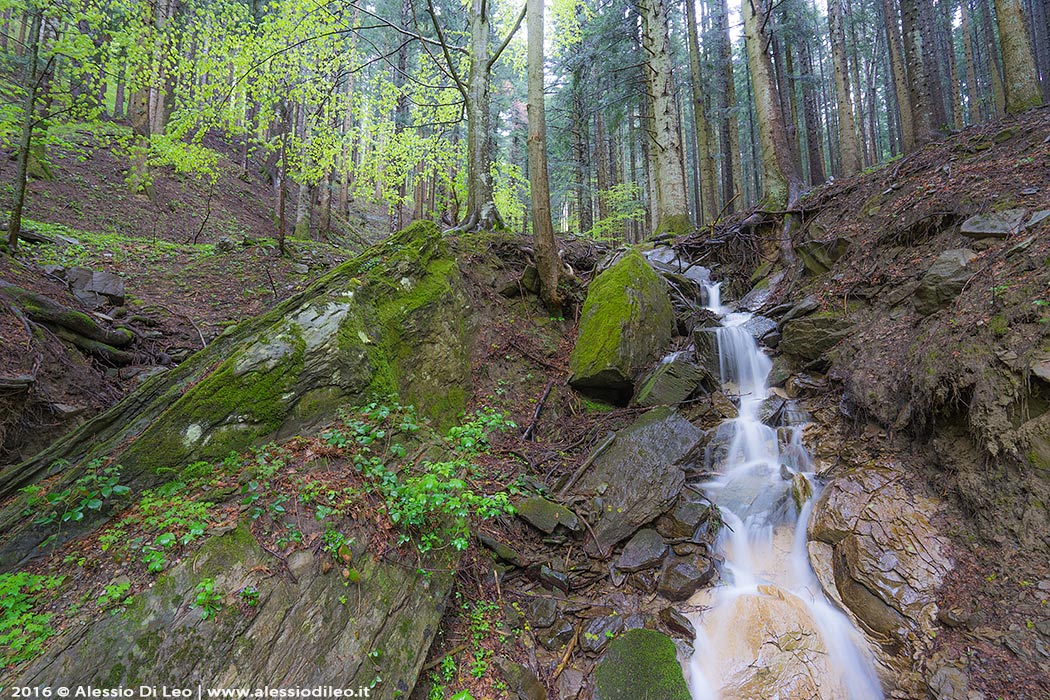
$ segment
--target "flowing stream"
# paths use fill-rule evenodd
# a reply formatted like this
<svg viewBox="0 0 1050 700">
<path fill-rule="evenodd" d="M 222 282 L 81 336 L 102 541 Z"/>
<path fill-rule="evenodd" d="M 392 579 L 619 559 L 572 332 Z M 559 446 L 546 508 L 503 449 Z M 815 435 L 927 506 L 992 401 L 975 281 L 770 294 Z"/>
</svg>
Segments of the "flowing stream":
<svg viewBox="0 0 1050 700">
<path fill-rule="evenodd" d="M 711 478 L 701 485 L 709 499 L 719 507 L 725 524 L 716 546 L 724 561 L 722 576 L 724 585 L 698 593 L 690 602 L 705 609 L 694 619 L 697 635 L 688 673 L 693 700 L 763 700 L 782 699 L 879 700 L 883 698 L 864 640 L 845 615 L 825 598 L 808 561 L 805 526 L 816 495 L 811 460 L 800 439 L 806 416 L 789 402 L 780 413 L 779 428 L 767 426 L 760 417 L 770 391 L 766 381 L 772 364 L 744 326 L 753 316 L 721 306 L 718 284 L 707 285 L 709 308 L 723 319 L 717 333 L 722 386 L 727 395 L 737 396 L 738 417 L 723 423 L 708 448 L 707 465 Z"/>
</svg>

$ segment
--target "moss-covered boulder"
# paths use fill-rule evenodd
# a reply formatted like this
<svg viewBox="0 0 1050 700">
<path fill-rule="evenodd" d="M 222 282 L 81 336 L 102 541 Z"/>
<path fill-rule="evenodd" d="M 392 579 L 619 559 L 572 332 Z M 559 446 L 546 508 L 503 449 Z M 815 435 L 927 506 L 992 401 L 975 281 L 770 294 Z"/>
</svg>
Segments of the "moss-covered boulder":
<svg viewBox="0 0 1050 700">
<path fill-rule="evenodd" d="M 241 323 L 175 369 L 150 378 L 124 400 L 30 460 L 0 471 L 0 499 L 13 495 L 23 486 L 57 475 L 60 488 L 81 476 L 86 462 L 107 456 L 122 465 L 123 480 L 135 490 L 160 482 L 171 470 L 198 460 L 214 460 L 257 444 L 303 431 L 333 418 L 340 407 L 363 403 L 371 397 L 396 394 L 442 427 L 451 425 L 464 407 L 470 379 L 469 362 L 470 328 L 462 310 L 467 304 L 461 273 L 438 228 L 432 222 L 417 222 L 361 255 L 337 267 L 306 290 L 261 316 Z M 0 571 L 18 563 L 52 532 L 24 524 L 24 497 L 18 496 L 0 512 Z M 73 528 L 64 528 L 62 539 L 74 535 Z"/>
<path fill-rule="evenodd" d="M 280 685 L 286 687 L 328 685 L 351 688 L 374 686 L 371 698 L 408 697 L 441 621 L 453 579 L 448 562 L 426 561 L 431 574 L 423 577 L 414 567 L 380 561 L 363 553 L 355 559 L 360 578 L 349 586 L 337 568 L 325 567 L 322 558 L 331 555 L 300 551 L 291 555 L 279 576 L 270 572 L 283 566 L 259 545 L 246 525 L 210 540 L 192 559 L 187 559 L 133 599 L 126 611 L 104 616 L 87 625 L 72 625 L 38 658 L 6 679 L 17 685 L 53 687 L 83 685 L 109 687 L 147 685 L 224 687 Z M 205 616 L 200 599 L 201 583 L 210 581 L 210 613 Z M 242 592 L 254 591 L 251 599 Z"/>
<path fill-rule="evenodd" d="M 594 673 L 594 700 L 636 700 L 643 698 L 650 700 L 690 700 L 691 696 L 680 664 L 677 659 L 675 643 L 664 634 L 652 630 L 634 629 L 627 632 L 612 641 Z"/>
<path fill-rule="evenodd" d="M 816 359 L 847 336 L 851 326 L 848 321 L 833 313 L 819 313 L 807 317 L 794 319 L 784 324 L 778 349 L 786 354 L 809 360 Z"/>
<path fill-rule="evenodd" d="M 591 283 L 582 311 L 579 336 L 570 359 L 570 384 L 580 392 L 604 400 L 625 404 L 631 399 L 636 377 L 667 348 L 673 333 L 674 319 L 667 283 L 649 265 L 637 251 L 632 250 L 614 265 L 602 273 Z"/>
</svg>

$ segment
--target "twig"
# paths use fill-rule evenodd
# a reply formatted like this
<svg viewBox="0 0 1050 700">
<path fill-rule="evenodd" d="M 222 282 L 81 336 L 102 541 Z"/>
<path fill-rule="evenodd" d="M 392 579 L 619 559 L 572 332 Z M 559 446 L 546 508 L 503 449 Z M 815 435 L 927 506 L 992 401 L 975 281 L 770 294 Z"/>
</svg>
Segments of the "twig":
<svg viewBox="0 0 1050 700">
<path fill-rule="evenodd" d="M 602 443 L 573 474 L 567 483 L 559 490 L 559 497 L 564 497 L 571 487 L 572 488 L 586 470 L 612 443 L 616 437 L 615 433 L 610 432 Z"/>
<path fill-rule="evenodd" d="M 530 424 L 521 438 L 526 441 L 534 441 L 535 428 L 542 410 L 554 384 L 554 380 L 552 378 L 547 384 L 545 390 L 538 402 Z"/>
<path fill-rule="evenodd" d="M 551 683 L 556 682 L 561 673 L 564 669 L 572 652 L 573 652 L 578 641 L 580 630 L 583 622 L 578 622 L 573 636 L 567 647 L 559 664 L 555 669 L 551 677 Z"/>
<path fill-rule="evenodd" d="M 455 655 L 467 649 L 467 644 L 462 644 L 453 648 L 437 659 L 423 666 L 419 672 L 422 673 L 433 669 L 440 665 L 447 657 Z"/>
<path fill-rule="evenodd" d="M 552 370 L 560 372 L 567 372 L 566 368 L 559 366 L 553 364 L 537 357 L 528 351 L 522 348 L 511 340 L 508 344 L 527 358 L 532 360 Z"/>
<path fill-rule="evenodd" d="M 162 304 L 155 303 L 151 305 L 162 309 L 174 316 L 181 317 L 187 320 L 197 332 L 202 343 L 202 349 L 208 346 L 200 329 L 190 316 L 183 313 L 177 312 Z"/>
</svg>

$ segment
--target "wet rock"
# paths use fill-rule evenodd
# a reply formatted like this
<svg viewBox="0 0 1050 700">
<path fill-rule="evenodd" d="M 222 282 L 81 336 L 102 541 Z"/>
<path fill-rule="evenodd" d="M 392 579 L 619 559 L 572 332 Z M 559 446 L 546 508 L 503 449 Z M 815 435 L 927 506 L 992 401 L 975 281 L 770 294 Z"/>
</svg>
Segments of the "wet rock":
<svg viewBox="0 0 1050 700">
<path fill-rule="evenodd" d="M 694 264 L 682 258 L 671 247 L 661 246 L 644 252 L 645 258 L 653 267 L 661 272 L 682 276 L 696 284 L 705 284 L 711 282 L 710 270 L 702 266 Z"/>
<path fill-rule="evenodd" d="M 598 653 L 604 649 L 616 635 L 624 629 L 624 621 L 622 616 L 615 614 L 592 619 L 583 626 L 579 645 L 586 651 L 593 653 Z"/>
<path fill-rule="evenodd" d="M 551 588 L 557 588 L 566 593 L 570 592 L 569 577 L 564 573 L 556 571 L 542 564 L 538 570 L 538 578 L 541 583 Z"/>
<path fill-rule="evenodd" d="M 777 329 L 777 322 L 764 316 L 758 315 L 754 315 L 740 327 L 758 342 Z"/>
<path fill-rule="evenodd" d="M 937 613 L 937 620 L 946 627 L 953 628 L 965 627 L 971 618 L 970 614 L 960 609 L 954 608 L 952 609 L 940 609 Z"/>
<path fill-rule="evenodd" d="M 816 396 L 824 393 L 827 389 L 827 381 L 823 376 L 807 374 L 798 374 L 789 378 L 784 387 L 788 396 L 792 398 L 797 398 L 807 396 Z"/>
<path fill-rule="evenodd" d="M 976 255 L 973 251 L 967 249 L 948 250 L 941 254 L 923 277 L 913 297 L 914 308 L 919 314 L 925 316 L 949 305 L 959 294 L 972 274 L 969 264 Z"/>
<path fill-rule="evenodd" d="M 726 420 L 730 420 L 735 419 L 738 415 L 738 410 L 736 405 L 722 392 L 716 392 L 711 395 L 710 399 L 713 406 L 718 413 Z"/>
<path fill-rule="evenodd" d="M 682 492 L 673 509 L 666 513 L 658 519 L 656 527 L 660 534 L 670 539 L 692 538 L 700 524 L 707 518 L 710 506 L 699 494 L 687 489 Z"/>
<path fill-rule="evenodd" d="M 813 496 L 813 488 L 812 484 L 806 475 L 800 472 L 793 475 L 791 483 L 791 495 L 797 512 L 801 512 L 804 506 Z"/>
<path fill-rule="evenodd" d="M 959 232 L 970 238 L 980 239 L 990 237 L 1005 238 L 1020 231 L 1027 212 L 1025 209 L 1011 209 L 1003 211 L 977 215 L 969 218 L 962 225 Z"/>
<path fill-rule="evenodd" d="M 723 641 L 699 661 L 705 678 L 716 679 L 720 683 L 719 696 L 722 700 L 755 700 L 759 698 L 805 698 L 809 700 L 836 700 L 851 696 L 828 656 L 828 642 L 822 638 L 820 627 L 812 617 L 804 603 L 795 596 L 774 586 L 760 585 L 756 593 L 741 595 L 727 605 L 713 609 L 706 614 L 704 626 L 709 637 Z"/>
<path fill-rule="evenodd" d="M 801 318 L 797 318 L 785 323 L 782 329 L 782 337 L 778 349 L 782 352 L 805 359 L 812 360 L 816 359 L 846 336 L 851 326 L 848 321 L 833 313 L 822 313 Z"/>
<path fill-rule="evenodd" d="M 782 412 L 787 402 L 785 398 L 775 395 L 770 395 L 762 404 L 759 409 L 758 418 L 761 422 L 774 427 L 779 424 Z"/>
<path fill-rule="evenodd" d="M 667 552 L 667 545 L 661 536 L 656 530 L 646 528 L 639 531 L 628 541 L 615 565 L 617 569 L 626 572 L 634 572 L 658 566 Z"/>
<path fill-rule="evenodd" d="M 675 556 L 667 559 L 662 567 L 657 591 L 665 598 L 672 601 L 680 601 L 685 600 L 707 583 L 711 581 L 714 576 L 715 570 L 713 562 L 701 556 L 681 557 Z"/>
<path fill-rule="evenodd" d="M 767 378 L 767 382 L 770 387 L 783 387 L 792 374 L 792 370 L 790 362 L 786 356 L 782 355 L 778 355 L 773 358 L 771 370 Z"/>
<path fill-rule="evenodd" d="M 588 545 L 608 553 L 612 547 L 667 510 L 680 491 L 684 480 L 684 471 L 679 462 L 700 439 L 702 432 L 672 409 L 661 407 L 649 411 L 628 427 L 618 432 L 612 443 L 598 455 L 573 489 L 575 493 L 594 498 L 596 502 L 597 520 L 592 523 L 595 540 Z"/>
<path fill-rule="evenodd" d="M 717 326 L 695 328 L 692 335 L 697 360 L 701 367 L 714 377 L 719 379 L 721 375 Z"/>
<path fill-rule="evenodd" d="M 537 639 L 543 647 L 551 651 L 557 651 L 561 649 L 572 639 L 575 629 L 572 623 L 566 618 L 562 617 L 555 621 L 555 623 L 548 628 L 537 633 Z"/>
<path fill-rule="evenodd" d="M 570 358 L 570 384 L 581 393 L 623 405 L 627 403 L 634 391 L 634 378 L 651 362 L 662 354 L 670 342 L 675 325 L 667 284 L 637 252 L 632 251 L 590 283 L 581 316 L 579 336 Z"/>
<path fill-rule="evenodd" d="M 518 516 L 525 520 L 535 527 L 548 534 L 552 533 L 560 526 L 574 532 L 581 530 L 582 528 L 576 515 L 566 507 L 537 496 L 522 500 L 514 504 Z"/>
<path fill-rule="evenodd" d="M 550 627 L 555 623 L 557 614 L 557 600 L 548 595 L 534 595 L 526 597 L 525 610 L 525 614 L 532 625 L 536 628 L 546 628 Z"/>
<path fill-rule="evenodd" d="M 573 668 L 566 668 L 558 678 L 556 685 L 558 696 L 561 700 L 577 700 L 584 686 L 585 676 L 580 670 Z"/>
<path fill-rule="evenodd" d="M 632 403 L 638 406 L 676 405 L 685 400 L 696 391 L 708 375 L 696 364 L 680 358 L 667 362 L 661 362 L 641 383 L 638 392 Z"/>
<path fill-rule="evenodd" d="M 594 700 L 692 700 L 680 665 L 677 659 L 675 645 L 670 638 L 656 631 L 636 629 L 628 631 L 613 641 L 594 673 Z"/>
<path fill-rule="evenodd" d="M 496 657 L 495 662 L 507 684 L 509 696 L 512 700 L 547 700 L 548 696 L 545 688 L 536 675 L 531 669 L 502 657 Z"/>
<path fill-rule="evenodd" d="M 929 521 L 927 515 L 935 512 L 936 504 L 907 490 L 901 473 L 891 469 L 871 467 L 850 472 L 828 483 L 815 505 L 809 526 L 810 539 L 831 545 L 835 594 L 855 616 L 869 628 L 898 639 L 909 634 L 908 630 L 932 631 L 937 593 L 952 564 L 947 556 L 948 544 Z M 822 578 L 822 586 L 829 583 Z"/>
<path fill-rule="evenodd" d="M 695 629 L 691 622 L 680 612 L 676 609 L 670 606 L 662 609 L 659 614 L 659 618 L 664 625 L 672 632 L 685 638 L 691 640 L 695 639 L 696 634 Z"/>
<path fill-rule="evenodd" d="M 796 247 L 796 251 L 801 259 L 807 271 L 814 276 L 818 276 L 830 271 L 834 263 L 844 255 L 853 243 L 847 238 L 837 237 L 827 241 L 817 241 L 813 240 L 802 243 Z"/>
<path fill-rule="evenodd" d="M 1033 213 L 1033 214 L 1025 226 L 1025 228 L 1032 228 L 1050 219 L 1050 210 L 1041 210 Z"/>
</svg>

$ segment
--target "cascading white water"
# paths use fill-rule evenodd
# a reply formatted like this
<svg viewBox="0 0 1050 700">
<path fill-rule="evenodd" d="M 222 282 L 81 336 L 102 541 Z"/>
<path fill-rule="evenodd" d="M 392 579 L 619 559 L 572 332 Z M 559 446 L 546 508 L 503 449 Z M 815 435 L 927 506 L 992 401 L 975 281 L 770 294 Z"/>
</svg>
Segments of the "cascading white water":
<svg viewBox="0 0 1050 700">
<path fill-rule="evenodd" d="M 719 507 L 725 526 L 716 545 L 723 559 L 723 586 L 699 593 L 692 602 L 706 609 L 695 619 L 697 634 L 689 671 L 693 700 L 757 700 L 815 698 L 830 700 L 880 700 L 883 696 L 862 639 L 847 617 L 825 598 L 809 564 L 806 546 L 806 525 L 813 500 L 807 500 L 798 513 L 792 493 L 812 488 L 812 464 L 801 440 L 802 418 L 797 410 L 786 410 L 779 430 L 764 424 L 759 415 L 769 392 L 767 379 L 772 363 L 743 326 L 752 316 L 721 306 L 719 285 L 707 286 L 708 308 L 723 319 L 717 333 L 723 391 L 738 398 L 738 417 L 721 425 L 706 456 L 712 478 L 701 485 L 709 499 Z"/>
</svg>

